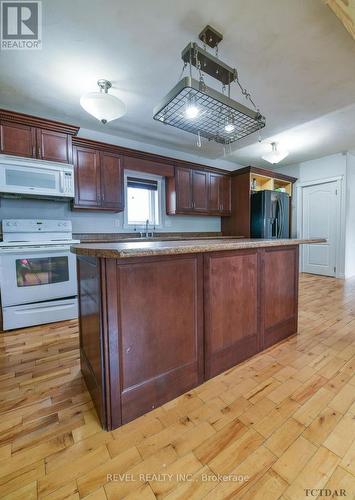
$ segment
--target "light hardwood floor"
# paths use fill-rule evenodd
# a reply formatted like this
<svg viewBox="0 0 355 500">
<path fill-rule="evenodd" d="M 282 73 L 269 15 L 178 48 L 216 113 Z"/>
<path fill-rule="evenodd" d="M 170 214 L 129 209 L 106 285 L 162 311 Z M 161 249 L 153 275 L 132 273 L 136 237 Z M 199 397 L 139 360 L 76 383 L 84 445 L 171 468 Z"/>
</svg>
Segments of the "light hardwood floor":
<svg viewBox="0 0 355 500">
<path fill-rule="evenodd" d="M 122 498 L 141 499 L 165 498 L 170 499 L 292 499 L 315 498 L 306 495 L 306 488 L 346 489 L 346 499 L 355 497 L 355 280 L 345 282 L 328 278 L 303 275 L 301 279 L 299 334 L 213 379 L 189 393 L 110 433 L 101 430 L 80 373 L 78 346 L 78 330 L 76 321 L 64 322 L 0 335 L 0 498 L 23 499 L 47 498 L 54 499 L 118 499 Z M 240 481 L 241 477 L 248 476 L 248 480 Z"/>
</svg>

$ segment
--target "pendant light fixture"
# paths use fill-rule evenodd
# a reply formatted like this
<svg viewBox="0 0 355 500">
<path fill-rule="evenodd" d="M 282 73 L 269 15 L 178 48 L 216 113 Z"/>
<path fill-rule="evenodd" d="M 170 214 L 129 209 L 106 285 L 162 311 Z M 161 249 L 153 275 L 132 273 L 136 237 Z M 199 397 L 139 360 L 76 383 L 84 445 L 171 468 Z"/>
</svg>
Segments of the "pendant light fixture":
<svg viewBox="0 0 355 500">
<path fill-rule="evenodd" d="M 104 124 L 119 118 L 126 113 L 126 105 L 118 98 L 108 93 L 108 91 L 112 86 L 111 82 L 101 78 L 97 83 L 100 90 L 99 92 L 90 92 L 83 95 L 80 100 L 80 103 L 84 110 L 99 120 Z"/>
<path fill-rule="evenodd" d="M 261 157 L 269 163 L 276 164 L 278 163 L 288 156 L 289 152 L 287 151 L 278 149 L 278 145 L 276 142 L 272 142 L 271 145 L 272 150 Z"/>
<path fill-rule="evenodd" d="M 173 126 L 213 141 L 226 145 L 242 138 L 264 127 L 265 119 L 256 106 L 249 92 L 241 85 L 237 70 L 227 65 L 218 58 L 218 45 L 224 37 L 211 26 L 206 26 L 199 36 L 203 44 L 203 48 L 191 41 L 182 52 L 181 56 L 184 64 L 181 76 L 183 76 L 185 68 L 189 67 L 189 75 L 182 78 L 154 109 L 153 118 L 165 124 Z M 243 96 L 247 99 L 254 109 L 248 107 L 232 99 L 230 95 L 230 89 L 233 82 L 237 83 Z M 204 74 L 207 74 L 222 84 L 222 93 L 208 86 L 204 83 Z M 192 71 L 193 66 L 197 71 L 198 79 L 193 78 Z M 214 56 L 207 49 L 207 45 L 216 51 Z"/>
</svg>

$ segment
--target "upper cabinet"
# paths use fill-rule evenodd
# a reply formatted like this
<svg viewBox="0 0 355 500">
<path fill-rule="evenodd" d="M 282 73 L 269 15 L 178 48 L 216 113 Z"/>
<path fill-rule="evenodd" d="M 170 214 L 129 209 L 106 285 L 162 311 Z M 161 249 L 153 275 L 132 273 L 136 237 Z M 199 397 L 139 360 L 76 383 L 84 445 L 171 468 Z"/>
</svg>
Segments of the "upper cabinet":
<svg viewBox="0 0 355 500">
<path fill-rule="evenodd" d="M 92 148 L 79 146 L 73 146 L 74 160 L 75 182 L 75 198 L 73 208 L 81 209 L 105 210 L 118 212 L 124 210 L 124 192 L 123 171 L 122 156 Z"/>
<path fill-rule="evenodd" d="M 6 154 L 40 159 L 65 163 L 72 163 L 72 136 L 76 134 L 80 128 L 62 123 L 4 110 L 0 110 L 0 152 Z"/>
<path fill-rule="evenodd" d="M 101 187 L 101 207 L 107 209 L 111 209 L 115 211 L 122 211 L 124 208 L 124 179 L 123 172 L 122 157 L 114 154 L 102 152 L 100 156 L 101 176 L 100 175 Z"/>
<path fill-rule="evenodd" d="M 26 157 L 36 157 L 36 129 L 30 126 L 22 124 L 4 121 L 0 121 L 0 140 L 1 144 L 0 147 L 1 153 Z"/>
<path fill-rule="evenodd" d="M 230 217 L 226 217 L 222 221 L 221 227 L 223 235 L 228 236 L 243 236 L 249 239 L 251 232 L 250 228 L 251 224 L 251 197 L 254 192 L 265 190 L 280 190 L 287 193 L 290 198 L 290 215 L 292 208 L 291 198 L 293 194 L 293 186 L 297 179 L 286 175 L 265 169 L 249 166 L 233 172 L 231 178 L 231 189 L 233 202 L 230 211 Z"/>
<path fill-rule="evenodd" d="M 186 214 L 217 215 L 221 216 L 230 214 L 230 176 L 201 169 L 196 169 L 181 167 L 175 167 L 175 176 L 167 179 L 166 184 L 167 213 L 170 215 L 181 214 Z"/>
<path fill-rule="evenodd" d="M 195 212 L 208 212 L 208 189 L 209 173 L 204 171 L 197 170 L 193 170 L 192 175 L 192 190 L 193 208 Z"/>
<path fill-rule="evenodd" d="M 209 175 L 209 190 L 208 207 L 210 212 L 214 212 L 218 214 L 225 215 L 229 215 L 231 211 L 231 177 L 229 176 L 211 172 Z"/>
<path fill-rule="evenodd" d="M 65 133 L 42 129 L 37 129 L 37 157 L 44 160 L 68 163 L 72 163 L 72 143 L 71 136 Z"/>
</svg>

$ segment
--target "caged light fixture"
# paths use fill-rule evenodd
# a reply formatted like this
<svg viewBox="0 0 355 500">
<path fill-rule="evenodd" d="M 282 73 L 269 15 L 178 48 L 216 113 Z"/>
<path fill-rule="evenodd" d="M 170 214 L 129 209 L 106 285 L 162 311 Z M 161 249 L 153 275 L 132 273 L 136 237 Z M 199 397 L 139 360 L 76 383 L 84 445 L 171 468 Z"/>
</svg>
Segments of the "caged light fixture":
<svg viewBox="0 0 355 500">
<path fill-rule="evenodd" d="M 182 76 L 186 67 L 189 67 L 189 76 L 183 77 L 154 110 L 153 118 L 161 122 L 181 129 L 204 138 L 223 144 L 229 144 L 259 130 L 265 126 L 265 119 L 255 104 L 250 94 L 240 83 L 237 70 L 227 65 L 218 58 L 218 45 L 224 37 L 210 26 L 206 26 L 199 36 L 204 45 L 203 49 L 196 43 L 190 42 L 182 52 L 182 59 L 184 63 Z M 254 110 L 230 98 L 230 87 L 233 82 L 237 83 L 244 97 L 250 102 Z M 223 84 L 220 92 L 206 85 L 204 81 L 204 74 L 208 74 Z M 196 67 L 198 74 L 198 80 L 192 77 L 192 67 Z M 207 45 L 216 51 L 215 55 L 208 52 Z"/>
</svg>

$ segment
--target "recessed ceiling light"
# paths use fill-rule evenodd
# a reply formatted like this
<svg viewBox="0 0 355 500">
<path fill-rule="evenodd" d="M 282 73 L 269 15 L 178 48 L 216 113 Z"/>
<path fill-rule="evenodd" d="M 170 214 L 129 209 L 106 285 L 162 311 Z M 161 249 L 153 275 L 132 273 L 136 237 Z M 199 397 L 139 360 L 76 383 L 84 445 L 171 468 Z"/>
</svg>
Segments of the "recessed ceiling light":
<svg viewBox="0 0 355 500">
<path fill-rule="evenodd" d="M 83 95 L 80 100 L 80 103 L 84 110 L 99 120 L 104 124 L 119 118 L 126 113 L 126 106 L 120 99 L 115 96 L 108 94 L 108 91 L 112 86 L 111 82 L 100 78 L 97 83 L 100 89 L 100 92 L 90 92 Z"/>
<path fill-rule="evenodd" d="M 278 163 L 288 156 L 289 152 L 287 151 L 278 149 L 276 141 L 271 143 L 272 150 L 264 155 L 263 154 L 262 158 L 270 163 L 274 164 Z"/>
</svg>

